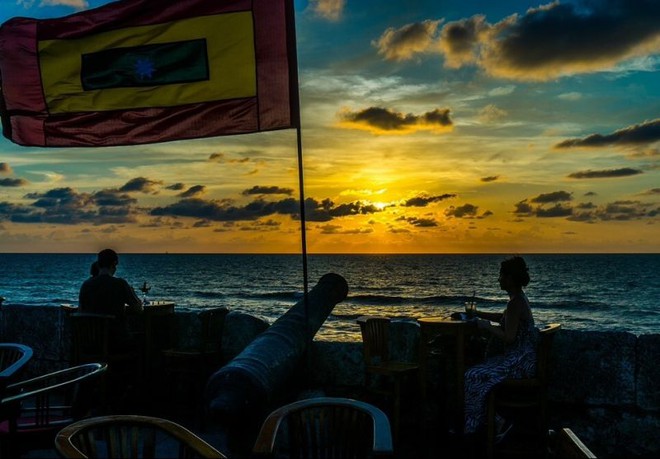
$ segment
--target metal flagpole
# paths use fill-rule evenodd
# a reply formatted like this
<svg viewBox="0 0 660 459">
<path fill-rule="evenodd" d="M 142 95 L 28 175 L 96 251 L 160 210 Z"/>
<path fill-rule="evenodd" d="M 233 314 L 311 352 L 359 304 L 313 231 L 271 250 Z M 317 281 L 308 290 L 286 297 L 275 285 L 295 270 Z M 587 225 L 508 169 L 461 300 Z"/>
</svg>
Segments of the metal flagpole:
<svg viewBox="0 0 660 459">
<path fill-rule="evenodd" d="M 299 191 L 299 204 L 301 232 L 301 246 L 303 281 L 303 297 L 307 343 L 306 362 L 306 371 L 308 386 L 311 366 L 311 349 L 312 339 L 309 321 L 308 278 L 305 201 L 304 184 L 304 174 L 302 144 L 302 137 L 300 115 L 300 104 L 298 78 L 298 70 L 295 14 L 293 0 L 287 0 L 285 5 L 288 25 L 288 44 L 289 54 L 291 61 L 289 66 L 291 74 L 290 82 L 291 104 L 291 111 L 295 116 L 297 144 L 298 171 Z"/>
</svg>

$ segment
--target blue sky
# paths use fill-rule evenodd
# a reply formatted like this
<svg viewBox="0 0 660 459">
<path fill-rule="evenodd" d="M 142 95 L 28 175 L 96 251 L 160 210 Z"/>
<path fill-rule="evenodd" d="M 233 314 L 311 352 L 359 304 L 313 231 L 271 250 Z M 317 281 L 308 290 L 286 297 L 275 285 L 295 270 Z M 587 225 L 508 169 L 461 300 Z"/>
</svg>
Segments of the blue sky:
<svg viewBox="0 0 660 459">
<path fill-rule="evenodd" d="M 310 252 L 655 252 L 660 248 L 658 233 L 660 120 L 660 4 L 656 1 L 605 0 L 540 2 L 512 1 L 317 0 L 295 2 L 306 192 L 309 201 L 308 246 Z M 278 132 L 140 146 L 93 149 L 40 149 L 17 146 L 0 139 L 0 252 L 31 251 L 93 252 L 107 245 L 129 252 L 298 252 L 300 243 L 299 222 L 288 203 L 298 195 L 295 131 Z M 107 1 L 22 0 L 2 3 L 0 21 L 15 16 L 52 18 L 103 5 Z M 106 196 L 116 198 L 108 208 Z"/>
</svg>

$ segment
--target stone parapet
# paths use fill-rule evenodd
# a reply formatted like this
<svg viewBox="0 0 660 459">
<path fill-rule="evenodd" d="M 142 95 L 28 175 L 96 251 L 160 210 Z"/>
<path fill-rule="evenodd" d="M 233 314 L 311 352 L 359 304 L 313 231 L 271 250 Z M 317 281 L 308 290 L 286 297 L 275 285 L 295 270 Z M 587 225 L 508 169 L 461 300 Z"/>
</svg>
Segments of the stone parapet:
<svg viewBox="0 0 660 459">
<path fill-rule="evenodd" d="M 554 340 L 550 367 L 549 399 L 551 403 L 551 419 L 557 427 L 571 427 L 599 457 L 660 457 L 660 382 L 660 367 L 656 363 L 660 350 L 660 334 L 649 334 L 638 336 L 629 333 L 570 330 L 564 327 Z M 70 353 L 70 337 L 64 312 L 60 308 L 13 305 L 3 305 L 0 309 L 0 342 L 20 342 L 33 348 L 34 355 L 27 372 L 28 376 L 67 367 Z M 312 348 L 312 372 L 311 383 L 320 387 L 338 386 L 357 387 L 364 383 L 361 341 L 357 338 L 353 342 L 314 341 Z M 241 352 L 255 337 L 268 328 L 269 321 L 232 310 L 226 317 L 223 345 L 225 362 L 230 360 Z M 391 330 L 392 354 L 401 360 L 416 360 L 420 329 L 414 321 L 393 321 Z M 194 342 L 198 309 L 176 308 L 175 321 L 178 333 Z"/>
</svg>

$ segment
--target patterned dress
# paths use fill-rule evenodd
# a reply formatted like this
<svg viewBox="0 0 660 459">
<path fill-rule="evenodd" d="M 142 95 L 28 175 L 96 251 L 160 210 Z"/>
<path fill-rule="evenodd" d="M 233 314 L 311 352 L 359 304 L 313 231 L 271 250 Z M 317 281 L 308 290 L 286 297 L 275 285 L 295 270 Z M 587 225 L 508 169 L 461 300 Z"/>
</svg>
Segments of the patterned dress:
<svg viewBox="0 0 660 459">
<path fill-rule="evenodd" d="M 465 420 L 464 433 L 475 433 L 485 424 L 486 406 L 487 396 L 494 386 L 505 379 L 512 378 L 517 379 L 534 376 L 536 369 L 536 351 L 538 340 L 538 330 L 535 326 L 527 298 L 523 293 L 523 298 L 528 312 L 521 317 L 517 334 L 513 343 L 504 345 L 502 353 L 489 357 L 483 362 L 468 369 L 465 374 Z M 500 323 L 504 327 L 504 317 Z"/>
</svg>

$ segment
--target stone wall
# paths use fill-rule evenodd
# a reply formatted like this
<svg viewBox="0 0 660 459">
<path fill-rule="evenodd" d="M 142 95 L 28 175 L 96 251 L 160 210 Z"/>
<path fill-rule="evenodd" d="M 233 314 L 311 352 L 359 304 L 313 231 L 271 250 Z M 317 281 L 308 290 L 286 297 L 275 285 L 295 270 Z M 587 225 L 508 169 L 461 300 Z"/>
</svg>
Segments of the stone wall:
<svg viewBox="0 0 660 459">
<path fill-rule="evenodd" d="M 636 336 L 630 333 L 579 331 L 563 328 L 554 340 L 550 364 L 550 382 L 549 391 L 551 427 L 571 427 L 599 457 L 660 457 L 660 367 L 655 362 L 660 353 L 660 334 Z M 58 308 L 5 305 L 0 308 L 0 340 L 4 342 L 18 342 L 31 346 L 35 352 L 27 374 L 37 374 L 66 367 L 70 350 L 68 332 L 64 315 Z M 312 351 L 313 373 L 311 383 L 318 387 L 356 387 L 363 384 L 363 364 L 361 342 L 335 342 L 315 340 Z M 227 314 L 223 339 L 224 357 L 228 360 L 235 356 L 269 325 L 266 320 L 237 312 Z M 398 359 L 416 360 L 420 328 L 415 323 L 394 321 L 391 333 L 393 353 Z M 189 345 L 194 342 L 198 310 L 177 309 L 175 324 L 178 335 L 185 337 Z"/>
</svg>

